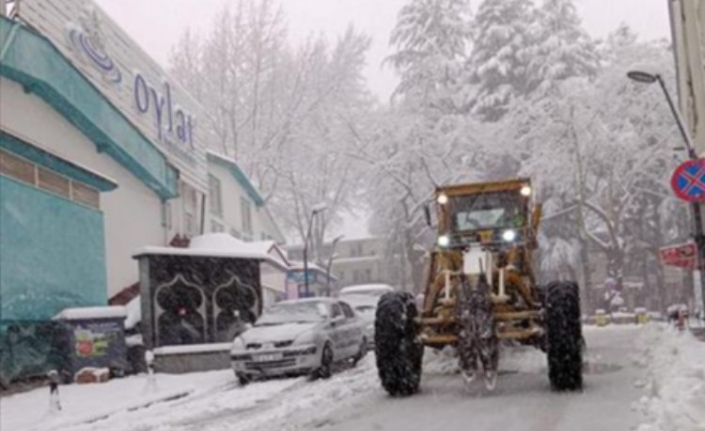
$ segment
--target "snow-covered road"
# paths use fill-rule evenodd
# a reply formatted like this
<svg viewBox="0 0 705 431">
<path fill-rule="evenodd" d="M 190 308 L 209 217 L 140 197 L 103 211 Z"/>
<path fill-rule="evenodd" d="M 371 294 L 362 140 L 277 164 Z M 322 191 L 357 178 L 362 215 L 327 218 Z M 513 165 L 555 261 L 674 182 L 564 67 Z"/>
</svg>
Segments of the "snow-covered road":
<svg viewBox="0 0 705 431">
<path fill-rule="evenodd" d="M 357 368 L 340 371 L 331 380 L 310 382 L 303 378 L 267 381 L 253 384 L 245 388 L 237 387 L 230 370 L 181 376 L 159 376 L 159 391 L 146 391 L 144 376 L 109 383 L 119 392 L 101 396 L 113 397 L 98 416 L 89 412 L 75 413 L 82 403 L 86 407 L 99 403 L 101 395 L 90 398 L 90 392 L 99 389 L 76 385 L 61 388 L 64 412 L 45 417 L 35 413 L 44 408 L 46 395 L 43 390 L 2 399 L 3 413 L 12 411 L 15 415 L 32 408 L 37 418 L 3 418 L 3 429 L 45 431 L 241 431 L 328 430 L 343 431 L 488 430 L 515 431 L 589 430 L 594 429 L 625 430 L 633 429 L 645 419 L 633 405 L 643 396 L 644 388 L 634 384 L 644 379 L 643 340 L 653 342 L 663 335 L 652 333 L 654 329 L 625 326 L 586 329 L 589 366 L 585 377 L 586 389 L 579 394 L 557 394 L 549 390 L 544 356 L 538 351 L 509 349 L 503 352 L 502 371 L 496 390 L 488 395 L 482 390 L 468 391 L 454 370 L 454 362 L 443 354 L 428 352 L 420 393 L 410 398 L 394 399 L 387 396 L 378 384 L 373 356 L 369 355 Z M 179 392 L 188 392 L 180 398 L 139 407 L 141 399 L 157 398 Z M 122 405 L 129 396 L 133 405 Z M 642 336 L 646 330 L 652 338 Z"/>
<path fill-rule="evenodd" d="M 640 372 L 632 363 L 631 358 L 634 352 L 635 327 L 586 330 L 590 366 L 587 374 L 585 391 L 578 394 L 558 394 L 550 391 L 546 374 L 544 356 L 537 351 L 506 352 L 502 367 L 504 371 L 494 392 L 486 395 L 480 389 L 476 394 L 468 393 L 459 376 L 425 373 L 421 393 L 408 399 L 389 399 L 379 389 L 354 406 L 343 409 L 332 416 L 332 423 L 321 429 L 338 431 L 369 430 L 431 430 L 456 431 L 476 430 L 519 431 L 588 430 L 592 429 L 627 430 L 639 423 L 639 416 L 630 409 L 631 403 L 640 396 L 633 384 Z"/>
</svg>

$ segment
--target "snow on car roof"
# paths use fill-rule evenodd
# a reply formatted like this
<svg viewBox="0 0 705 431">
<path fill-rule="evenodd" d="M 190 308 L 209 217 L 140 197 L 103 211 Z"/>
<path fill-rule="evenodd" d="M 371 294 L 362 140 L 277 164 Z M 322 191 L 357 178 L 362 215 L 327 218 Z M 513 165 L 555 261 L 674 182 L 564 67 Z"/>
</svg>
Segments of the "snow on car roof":
<svg viewBox="0 0 705 431">
<path fill-rule="evenodd" d="M 344 288 L 340 291 L 341 294 L 346 293 L 344 294 L 350 293 L 371 291 L 376 290 L 383 290 L 394 291 L 393 287 L 386 284 L 364 284 L 360 285 L 349 286 Z"/>
<path fill-rule="evenodd" d="M 312 297 L 308 298 L 305 298 L 291 299 L 279 301 L 274 304 L 287 304 L 295 303 L 318 302 L 332 302 L 337 301 L 333 298 L 327 297 Z"/>
</svg>

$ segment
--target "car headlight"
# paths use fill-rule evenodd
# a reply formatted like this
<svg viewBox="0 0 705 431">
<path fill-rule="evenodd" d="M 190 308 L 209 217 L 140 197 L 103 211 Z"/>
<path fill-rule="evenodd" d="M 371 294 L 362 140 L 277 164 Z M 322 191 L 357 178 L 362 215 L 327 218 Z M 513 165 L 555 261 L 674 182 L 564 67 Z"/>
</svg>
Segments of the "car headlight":
<svg viewBox="0 0 705 431">
<path fill-rule="evenodd" d="M 503 240 L 507 242 L 511 242 L 515 240 L 516 238 L 516 231 L 509 229 L 510 230 L 505 230 L 502 235 Z"/>
<path fill-rule="evenodd" d="M 232 353 L 233 352 L 240 352 L 246 350 L 246 348 L 244 340 L 240 337 L 236 337 L 233 341 L 231 348 Z"/>
<path fill-rule="evenodd" d="M 294 343 L 294 344 L 301 345 L 314 344 L 315 342 L 315 335 L 313 331 L 306 331 L 295 338 Z"/>
<path fill-rule="evenodd" d="M 440 235 L 437 240 L 438 246 L 443 247 L 447 247 L 450 243 L 450 239 L 448 235 Z"/>
</svg>

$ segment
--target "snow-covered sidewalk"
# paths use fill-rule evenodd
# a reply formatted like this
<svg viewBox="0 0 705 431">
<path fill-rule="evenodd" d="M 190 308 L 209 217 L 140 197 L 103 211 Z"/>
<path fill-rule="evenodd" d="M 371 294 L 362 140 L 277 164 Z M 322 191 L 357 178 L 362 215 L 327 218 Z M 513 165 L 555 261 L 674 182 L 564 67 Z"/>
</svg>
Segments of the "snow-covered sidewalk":
<svg viewBox="0 0 705 431">
<path fill-rule="evenodd" d="M 146 376 L 134 376 L 122 379 L 116 379 L 106 383 L 64 385 L 60 386 L 60 399 L 62 411 L 52 412 L 50 408 L 48 387 L 39 388 L 31 391 L 0 398 L 0 429 L 17 431 L 26 430 L 44 430 L 65 428 L 70 429 L 86 423 L 97 422 L 121 412 L 134 411 L 158 403 L 220 390 L 233 384 L 232 371 L 221 371 L 180 375 L 157 375 L 155 387 L 150 386 Z"/>
<path fill-rule="evenodd" d="M 641 335 L 638 344 L 642 346 L 642 353 L 634 358 L 635 364 L 645 368 L 646 372 L 644 378 L 635 383 L 645 389 L 645 395 L 633 406 L 645 416 L 644 422 L 637 431 L 705 431 L 705 343 L 698 340 L 688 331 L 680 332 L 673 328 L 665 325 L 650 325 Z"/>
</svg>

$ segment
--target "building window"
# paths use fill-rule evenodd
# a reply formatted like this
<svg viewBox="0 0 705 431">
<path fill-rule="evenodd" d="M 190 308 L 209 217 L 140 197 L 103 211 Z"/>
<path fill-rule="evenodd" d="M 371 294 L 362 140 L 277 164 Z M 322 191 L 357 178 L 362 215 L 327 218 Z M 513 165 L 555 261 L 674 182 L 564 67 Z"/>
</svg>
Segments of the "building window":
<svg viewBox="0 0 705 431">
<path fill-rule="evenodd" d="M 28 184 L 35 187 L 70 200 L 96 209 L 100 209 L 100 191 L 82 183 L 76 182 L 55 172 L 35 164 L 20 157 L 11 154 L 5 151 L 0 150 L 0 173 L 11 178 Z"/>
<path fill-rule="evenodd" d="M 372 278 L 371 269 L 367 268 L 369 269 L 365 269 L 364 277 L 365 279 L 363 280 L 368 282 L 371 281 Z"/>
<path fill-rule="evenodd" d="M 38 166 L 38 173 L 37 177 L 38 181 L 37 186 L 41 189 L 51 192 L 66 198 L 70 198 L 70 185 L 68 179 L 48 170 Z"/>
<path fill-rule="evenodd" d="M 198 200 L 198 193 L 194 188 L 182 182 L 182 198 L 183 202 L 184 224 L 183 228 L 185 234 L 193 236 L 198 234 L 197 218 Z"/>
<path fill-rule="evenodd" d="M 217 233 L 224 232 L 224 226 L 216 221 L 215 220 L 211 220 L 211 229 L 213 233 Z"/>
<path fill-rule="evenodd" d="M 359 257 L 363 255 L 363 250 L 362 243 L 356 243 L 351 245 L 351 257 Z"/>
<path fill-rule="evenodd" d="M 100 195 L 98 191 L 94 189 L 79 183 L 72 182 L 71 186 L 71 198 L 75 201 L 95 208 L 99 208 L 100 204 Z"/>
<path fill-rule="evenodd" d="M 242 229 L 245 236 L 251 237 L 252 231 L 252 222 L 251 205 L 250 201 L 245 198 L 241 198 L 242 223 Z"/>
<path fill-rule="evenodd" d="M 234 237 L 238 239 L 241 239 L 241 233 L 234 229 L 231 229 L 230 232 L 230 234 Z"/>
<path fill-rule="evenodd" d="M 220 180 L 213 175 L 209 174 L 209 188 L 210 210 L 211 214 L 217 215 L 222 217 L 223 213 L 222 196 L 221 184 Z"/>
<path fill-rule="evenodd" d="M 0 173 L 17 180 L 34 185 L 35 185 L 35 165 L 32 163 L 3 151 L 0 151 Z"/>
</svg>

